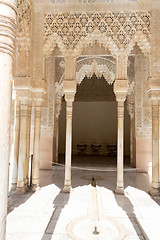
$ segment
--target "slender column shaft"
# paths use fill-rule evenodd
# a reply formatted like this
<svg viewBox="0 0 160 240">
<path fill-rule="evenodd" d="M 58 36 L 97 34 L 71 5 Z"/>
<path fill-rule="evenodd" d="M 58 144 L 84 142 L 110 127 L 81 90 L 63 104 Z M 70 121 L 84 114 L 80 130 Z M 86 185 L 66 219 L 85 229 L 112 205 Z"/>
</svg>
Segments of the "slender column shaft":
<svg viewBox="0 0 160 240">
<path fill-rule="evenodd" d="M 29 185 L 29 167 L 30 151 L 30 139 L 31 123 L 31 103 L 29 104 L 28 113 L 28 119 L 27 134 L 27 154 L 26 169 L 26 184 Z"/>
<path fill-rule="evenodd" d="M 56 161 L 58 164 L 58 150 L 59 136 L 59 118 L 56 118 Z"/>
<path fill-rule="evenodd" d="M 134 117 L 131 117 L 130 120 L 130 165 L 134 167 L 136 167 L 135 157 L 134 148 L 135 140 L 134 142 L 135 134 L 135 124 Z"/>
<path fill-rule="evenodd" d="M 117 148 L 118 146 L 117 155 L 117 186 L 116 193 L 123 194 L 124 190 L 123 170 L 123 159 L 124 145 L 123 141 L 124 133 L 124 101 L 118 101 L 118 129 Z"/>
<path fill-rule="evenodd" d="M 15 190 L 17 186 L 17 182 L 18 166 L 19 150 L 19 145 L 20 129 L 20 105 L 19 101 L 16 101 L 15 104 L 14 121 L 14 131 L 13 154 L 12 159 L 13 157 L 12 162 L 13 162 L 12 177 L 12 190 Z"/>
<path fill-rule="evenodd" d="M 39 167 L 40 151 L 40 139 L 41 123 L 41 106 L 37 105 L 35 107 L 35 114 L 34 131 L 34 142 L 33 155 L 32 172 L 32 184 L 36 186 L 39 186 Z"/>
<path fill-rule="evenodd" d="M 159 104 L 158 100 L 152 100 L 152 187 L 155 188 L 159 188 Z"/>
<path fill-rule="evenodd" d="M 12 65 L 12 58 L 14 51 L 14 43 L 13 43 L 15 35 L 15 29 L 16 9 L 14 0 L 9 1 L 4 0 L 0 2 L 0 27 L 1 25 L 0 32 L 0 240 L 6 240 L 6 224 L 7 210 L 8 188 L 9 161 L 10 130 L 11 106 L 11 87 Z"/>
<path fill-rule="evenodd" d="M 67 103 L 66 101 L 66 144 L 65 161 L 65 183 L 64 190 L 69 191 L 70 191 L 71 183 L 71 162 L 72 146 L 72 119 L 73 103 L 68 101 Z"/>
<path fill-rule="evenodd" d="M 22 191 L 20 192 L 25 192 L 25 187 L 26 171 L 27 153 L 27 141 L 28 123 L 28 100 L 22 98 L 20 108 L 20 118 L 21 116 L 20 125 L 20 137 L 19 150 L 19 154 L 18 171 L 18 175 L 17 190 Z"/>
</svg>

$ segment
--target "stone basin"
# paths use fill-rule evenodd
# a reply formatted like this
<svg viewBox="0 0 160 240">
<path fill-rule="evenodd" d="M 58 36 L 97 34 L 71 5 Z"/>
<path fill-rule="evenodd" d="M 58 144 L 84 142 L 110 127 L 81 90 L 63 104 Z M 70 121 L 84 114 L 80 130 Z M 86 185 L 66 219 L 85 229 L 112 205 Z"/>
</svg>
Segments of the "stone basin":
<svg viewBox="0 0 160 240">
<path fill-rule="evenodd" d="M 125 235 L 125 231 L 122 225 L 117 222 L 118 221 L 107 219 L 102 219 L 95 224 L 91 219 L 87 218 L 82 218 L 71 222 L 67 227 L 67 231 L 72 240 L 78 240 L 120 240 L 124 239 Z M 95 226 L 97 226 L 97 230 L 99 233 L 98 235 L 94 235 L 93 232 L 94 232 Z"/>
</svg>

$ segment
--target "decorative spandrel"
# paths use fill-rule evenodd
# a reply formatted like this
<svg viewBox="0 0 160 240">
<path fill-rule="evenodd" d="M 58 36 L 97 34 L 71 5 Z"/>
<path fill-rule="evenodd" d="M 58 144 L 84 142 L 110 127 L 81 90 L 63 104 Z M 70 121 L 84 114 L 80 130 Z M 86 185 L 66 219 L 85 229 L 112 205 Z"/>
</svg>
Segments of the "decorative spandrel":
<svg viewBox="0 0 160 240">
<path fill-rule="evenodd" d="M 95 32 L 102 34 L 114 43 L 119 49 L 123 49 L 127 48 L 129 44 L 132 39 L 137 33 L 143 36 L 150 42 L 150 12 L 138 12 L 107 12 L 106 14 L 98 13 L 97 12 L 92 14 L 88 13 L 67 13 L 54 15 L 50 13 L 46 15 L 44 20 L 45 38 L 46 42 L 50 36 L 55 35 L 61 40 L 66 49 L 74 49 L 78 44 L 81 40 L 85 39 L 85 37 L 90 35 Z"/>
</svg>

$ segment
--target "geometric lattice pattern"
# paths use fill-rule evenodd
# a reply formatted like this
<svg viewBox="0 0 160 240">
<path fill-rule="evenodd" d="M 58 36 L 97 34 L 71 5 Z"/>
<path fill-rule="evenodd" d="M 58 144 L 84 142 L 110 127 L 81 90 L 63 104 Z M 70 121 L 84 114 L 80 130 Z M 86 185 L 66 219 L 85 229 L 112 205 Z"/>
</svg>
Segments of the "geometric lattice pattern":
<svg viewBox="0 0 160 240">
<path fill-rule="evenodd" d="M 55 33 L 61 38 L 66 49 L 74 49 L 77 44 L 80 40 L 93 32 L 97 29 L 101 33 L 113 40 L 114 43 L 120 48 L 126 48 L 129 44 L 134 35 L 138 32 L 144 35 L 149 41 L 150 35 L 150 12 L 107 12 L 106 14 L 96 13 L 91 14 L 85 13 L 75 14 L 77 13 L 67 13 L 54 15 L 50 13 L 45 16 L 44 24 L 45 34 L 46 39 L 54 33 Z"/>
</svg>

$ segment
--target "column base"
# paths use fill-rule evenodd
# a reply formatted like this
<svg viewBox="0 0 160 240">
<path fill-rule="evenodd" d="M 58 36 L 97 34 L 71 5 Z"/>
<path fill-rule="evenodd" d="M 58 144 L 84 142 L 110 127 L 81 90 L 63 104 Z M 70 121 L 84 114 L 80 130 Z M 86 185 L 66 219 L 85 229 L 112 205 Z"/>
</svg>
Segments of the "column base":
<svg viewBox="0 0 160 240">
<path fill-rule="evenodd" d="M 160 189 L 158 188 L 151 188 L 149 192 L 150 195 L 154 197 L 154 196 L 157 197 L 155 196 L 160 196 Z"/>
<path fill-rule="evenodd" d="M 17 187 L 16 189 L 16 193 L 19 194 L 25 194 L 27 192 L 25 187 Z"/>
<path fill-rule="evenodd" d="M 61 193 L 70 193 L 72 188 L 71 189 L 71 185 L 65 185 L 63 189 L 62 188 Z"/>
<path fill-rule="evenodd" d="M 152 186 L 151 184 L 152 188 L 157 189 L 160 187 L 160 186 L 159 182 L 156 182 L 152 181 Z"/>
<path fill-rule="evenodd" d="M 124 188 L 116 188 L 115 193 L 117 195 L 124 195 Z"/>
<path fill-rule="evenodd" d="M 25 186 L 26 191 L 27 193 L 30 189 L 29 185 L 27 183 Z"/>
<path fill-rule="evenodd" d="M 12 183 L 11 189 L 12 193 L 14 190 L 15 192 L 17 188 L 17 184 L 16 183 Z"/>
<path fill-rule="evenodd" d="M 31 187 L 31 191 L 35 192 L 40 190 L 42 188 L 38 187 L 40 186 L 36 184 L 32 184 Z"/>
</svg>

